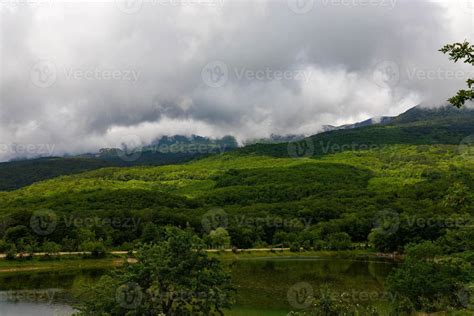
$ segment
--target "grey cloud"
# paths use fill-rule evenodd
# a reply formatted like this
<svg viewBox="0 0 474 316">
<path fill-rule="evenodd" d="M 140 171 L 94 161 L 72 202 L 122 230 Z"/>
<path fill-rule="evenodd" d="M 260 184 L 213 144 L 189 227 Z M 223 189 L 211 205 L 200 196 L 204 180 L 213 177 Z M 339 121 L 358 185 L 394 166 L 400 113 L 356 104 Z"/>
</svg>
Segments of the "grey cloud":
<svg viewBox="0 0 474 316">
<path fill-rule="evenodd" d="M 305 14 L 294 14 L 286 0 L 250 1 L 224 0 L 223 6 L 205 5 L 183 0 L 179 6 L 165 2 L 144 0 L 136 13 L 133 7 L 120 7 L 114 1 L 78 3 L 72 1 L 47 5 L 10 5 L 5 1 L 0 3 L 1 53 L 0 137 L 3 144 L 54 144 L 55 154 L 89 151 L 116 145 L 125 134 L 135 134 L 147 141 L 165 134 L 198 134 L 206 136 L 221 136 L 232 133 L 242 140 L 277 134 L 316 133 L 326 124 L 341 124 L 387 114 L 396 114 L 420 102 L 438 106 L 464 84 L 470 70 L 467 66 L 453 64 L 437 50 L 446 43 L 463 40 L 472 33 L 472 18 L 462 7 L 447 1 L 398 0 L 392 8 L 379 0 L 379 5 L 360 5 L 366 1 L 351 0 L 352 5 L 334 5 L 341 2 L 326 0 L 315 0 L 314 8 Z M 203 78 L 203 67 L 215 61 L 222 61 L 229 71 L 218 87 L 210 87 Z M 380 84 L 374 77 L 374 71 L 387 62 L 395 65 L 397 78 L 388 85 Z M 55 80 L 37 83 L 31 70 L 37 70 L 39 60 L 54 66 Z M 0 160 L 14 158 L 16 153 L 0 152 Z M 307 81 L 296 78 L 298 71 L 311 74 Z M 445 70 L 460 72 L 462 78 L 452 79 Z M 291 78 L 279 78 L 275 72 L 287 73 Z"/>
</svg>

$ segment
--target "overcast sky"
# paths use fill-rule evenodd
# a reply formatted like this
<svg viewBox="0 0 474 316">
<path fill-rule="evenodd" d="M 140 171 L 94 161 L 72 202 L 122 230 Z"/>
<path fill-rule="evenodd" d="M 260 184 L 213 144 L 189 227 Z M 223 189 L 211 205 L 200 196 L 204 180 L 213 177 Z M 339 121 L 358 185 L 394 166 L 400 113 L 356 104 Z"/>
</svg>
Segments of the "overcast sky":
<svg viewBox="0 0 474 316">
<path fill-rule="evenodd" d="M 465 84 L 472 71 L 467 65 L 454 64 L 438 51 L 444 44 L 473 38 L 474 7 L 471 0 L 432 1 L 428 0 L 274 0 L 267 1 L 189 0 L 67 1 L 53 4 L 47 0 L 0 0 L 0 77 L 0 161 L 20 156 L 33 156 L 44 151 L 56 154 L 89 152 L 104 147 L 114 147 L 128 137 L 135 137 L 146 143 L 161 135 L 190 134 L 218 137 L 231 134 L 240 141 L 272 134 L 315 134 L 326 124 L 338 125 L 383 115 L 396 115 L 415 105 L 438 106 Z"/>
</svg>

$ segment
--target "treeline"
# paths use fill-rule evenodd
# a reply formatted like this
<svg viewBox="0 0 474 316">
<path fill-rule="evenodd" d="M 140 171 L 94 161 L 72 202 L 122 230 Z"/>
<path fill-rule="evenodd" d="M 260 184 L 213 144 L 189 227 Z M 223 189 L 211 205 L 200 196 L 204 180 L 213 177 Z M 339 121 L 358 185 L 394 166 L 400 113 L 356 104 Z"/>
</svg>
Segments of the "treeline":
<svg viewBox="0 0 474 316">
<path fill-rule="evenodd" d="M 170 226 L 190 229 L 205 240 L 210 248 L 234 247 L 241 248 L 276 246 L 310 249 L 335 250 L 372 247 L 383 252 L 402 251 L 407 244 L 428 240 L 438 242 L 449 251 L 471 251 L 472 244 L 461 243 L 471 231 L 473 204 L 474 172 L 468 161 L 462 160 L 451 146 L 406 146 L 374 151 L 344 153 L 322 160 L 290 160 L 226 155 L 183 166 L 172 166 L 155 168 L 107 169 L 56 179 L 13 192 L 0 194 L 2 209 L 0 231 L 3 241 L 0 250 L 7 252 L 21 252 L 42 251 L 55 245 L 64 251 L 86 250 L 99 246 L 110 249 L 133 249 L 137 243 L 159 241 L 164 227 Z"/>
</svg>

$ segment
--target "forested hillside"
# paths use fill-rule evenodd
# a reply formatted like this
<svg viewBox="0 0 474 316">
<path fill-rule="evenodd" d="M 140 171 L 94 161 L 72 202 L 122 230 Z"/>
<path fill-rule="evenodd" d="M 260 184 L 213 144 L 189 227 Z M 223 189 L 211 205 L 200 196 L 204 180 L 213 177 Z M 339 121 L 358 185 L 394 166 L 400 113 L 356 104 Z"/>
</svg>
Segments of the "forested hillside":
<svg viewBox="0 0 474 316">
<path fill-rule="evenodd" d="M 58 243 L 63 250 L 78 250 L 93 242 L 116 248 L 129 247 L 135 242 L 158 240 L 166 224 L 193 230 L 208 241 L 209 246 L 234 246 L 244 248 L 272 245 L 297 245 L 322 249 L 343 249 L 370 241 L 379 250 L 390 251 L 400 249 L 409 242 L 455 238 L 471 243 L 472 229 L 467 231 L 472 218 L 474 191 L 474 158 L 464 147 L 452 145 L 395 145 L 362 151 L 348 151 L 315 159 L 288 159 L 230 153 L 214 156 L 188 164 L 157 167 L 110 168 L 55 179 L 32 185 L 17 191 L 0 193 L 2 221 L 1 234 L 6 245 L 15 244 L 16 249 L 25 249 L 32 246 L 40 248 L 46 241 Z M 462 252 L 473 245 L 457 245 L 453 252 Z"/>
</svg>

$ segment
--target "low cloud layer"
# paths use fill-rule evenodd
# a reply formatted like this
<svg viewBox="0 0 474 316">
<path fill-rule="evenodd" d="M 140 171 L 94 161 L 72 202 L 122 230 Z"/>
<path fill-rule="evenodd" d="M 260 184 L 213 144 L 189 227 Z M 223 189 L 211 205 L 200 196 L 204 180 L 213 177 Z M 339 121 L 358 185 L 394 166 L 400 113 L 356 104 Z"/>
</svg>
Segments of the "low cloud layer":
<svg viewBox="0 0 474 316">
<path fill-rule="evenodd" d="M 87 152 L 118 145 L 129 135 L 136 135 L 145 143 L 162 135 L 193 134 L 216 137 L 232 134 L 240 141 L 277 134 L 315 134 L 326 124 L 336 125 L 358 121 L 374 116 L 395 115 L 419 103 L 434 106 L 440 105 L 458 89 L 464 87 L 466 78 L 473 77 L 471 66 L 451 63 L 438 49 L 447 43 L 472 39 L 474 22 L 474 6 L 469 6 L 471 1 L 387 0 L 285 0 L 262 1 L 212 0 L 181 0 L 65 1 L 58 3 L 45 0 L 0 0 L 1 53 L 0 60 L 0 161 L 22 156 Z"/>
</svg>

